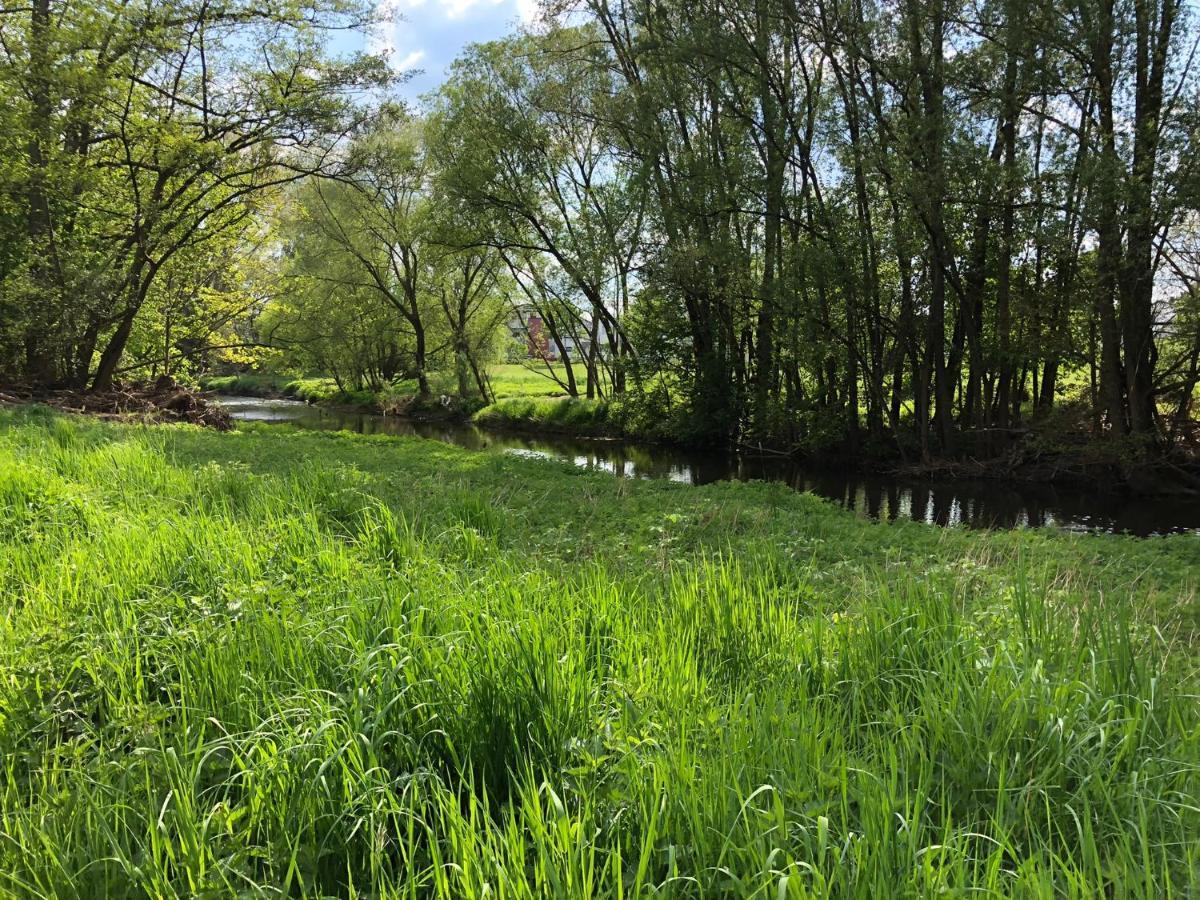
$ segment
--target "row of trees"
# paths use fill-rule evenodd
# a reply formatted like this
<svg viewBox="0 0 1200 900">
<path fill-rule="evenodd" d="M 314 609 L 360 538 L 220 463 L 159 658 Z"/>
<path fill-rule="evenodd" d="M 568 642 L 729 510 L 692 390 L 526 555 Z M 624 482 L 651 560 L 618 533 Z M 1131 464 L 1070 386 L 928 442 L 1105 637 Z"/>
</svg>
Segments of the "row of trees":
<svg viewBox="0 0 1200 900">
<path fill-rule="evenodd" d="M 446 179 L 531 295 L 563 294 L 606 326 L 608 357 L 641 388 L 661 382 L 683 397 L 694 438 L 742 436 L 804 440 L 819 432 L 856 453 L 864 441 L 886 448 L 908 433 L 922 454 L 954 453 L 983 433 L 1011 430 L 1074 394 L 1095 431 L 1157 443 L 1173 441 L 1193 415 L 1200 342 L 1191 240 L 1198 199 L 1193 147 L 1198 106 L 1191 66 L 1196 34 L 1176 0 L 1062 0 L 1058 2 L 921 0 L 589 0 L 559 11 L 569 24 L 475 48 L 462 60 L 432 107 L 434 119 L 447 132 Z"/>
<path fill-rule="evenodd" d="M 504 352 L 505 265 L 497 250 L 478 240 L 434 175 L 424 128 L 387 99 L 394 75 L 380 57 L 329 52 L 332 35 L 369 28 L 376 12 L 366 0 L 134 0 L 34 0 L 33 5 L 0 9 L 0 116 L 5 143 L 0 150 L 0 379 L 40 387 L 108 389 L 116 379 L 171 374 L 218 360 L 249 363 L 273 354 L 286 364 L 332 374 L 347 388 L 381 389 L 396 379 L 412 377 L 427 394 L 431 367 L 455 369 L 460 394 L 490 395 L 483 364 Z"/>
<path fill-rule="evenodd" d="M 485 365 L 503 353 L 510 311 L 505 298 L 510 291 L 500 254 L 476 237 L 451 198 L 442 191 L 432 163 L 424 124 L 394 107 L 384 107 L 371 126 L 343 150 L 347 172 L 337 179 L 310 179 L 288 193 L 276 217 L 280 278 L 274 296 L 255 324 L 256 340 L 281 350 L 288 365 L 332 374 L 343 387 L 380 391 L 399 379 L 414 379 L 420 395 L 430 395 L 430 372 L 454 369 L 459 397 L 492 398 Z"/>
<path fill-rule="evenodd" d="M 1193 148 L 1200 110 L 1191 69 L 1197 33 L 1177 0 L 586 0 L 548 4 L 537 29 L 467 50 L 420 117 L 374 102 L 390 77 L 380 59 L 327 55 L 329 30 L 364 26 L 372 11 L 354 0 L 183 0 L 170 4 L 34 0 L 32 8 L 0 11 L 4 140 L 0 178 L 0 376 L 44 384 L 104 387 L 123 372 L 154 370 L 225 347 L 270 344 L 294 362 L 372 389 L 409 376 L 427 393 L 430 371 L 454 365 L 461 393 L 488 396 L 485 363 L 501 353 L 505 319 L 536 315 L 560 364 L 552 373 L 567 391 L 622 394 L 689 440 L 763 440 L 934 455 L 970 451 L 1064 405 L 1093 433 L 1168 448 L 1189 434 L 1200 376 L 1200 259 L 1195 230 L 1200 198 Z"/>
</svg>

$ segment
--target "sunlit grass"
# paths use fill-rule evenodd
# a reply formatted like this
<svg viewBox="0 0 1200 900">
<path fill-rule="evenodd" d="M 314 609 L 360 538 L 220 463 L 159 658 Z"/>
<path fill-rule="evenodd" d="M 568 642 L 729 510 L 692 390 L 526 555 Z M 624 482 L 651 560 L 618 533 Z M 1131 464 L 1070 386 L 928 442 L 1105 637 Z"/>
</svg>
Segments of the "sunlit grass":
<svg viewBox="0 0 1200 900">
<path fill-rule="evenodd" d="M 497 399 L 526 396 L 566 396 L 566 391 L 563 386 L 567 381 L 565 366 L 560 363 L 549 363 L 533 360 L 523 363 L 499 365 L 488 368 L 488 377 L 493 391 Z M 576 364 L 574 370 L 577 388 L 581 394 L 586 393 L 588 378 L 583 366 Z"/>
<path fill-rule="evenodd" d="M 243 374 L 205 376 L 200 381 L 203 389 L 228 394 L 254 396 L 286 396 L 313 402 L 353 404 L 368 406 L 376 405 L 384 397 L 395 399 L 418 394 L 418 385 L 415 379 L 400 380 L 381 393 L 340 389 L 333 378 L 322 376 L 299 377 L 266 373 L 241 373 Z M 530 361 L 526 363 L 492 365 L 486 369 L 488 384 L 496 398 L 565 396 L 565 391 L 560 382 L 567 382 L 562 364 Z M 431 392 L 436 395 L 454 395 L 458 389 L 457 376 L 452 372 L 433 372 L 429 377 Z M 576 366 L 577 385 L 580 391 L 586 391 L 587 381 L 585 370 Z"/>
<path fill-rule="evenodd" d="M 777 485 L 727 484 L 696 488 L 583 474 L 570 467 L 410 440 L 253 429 L 233 434 L 98 425 L 37 410 L 0 414 L 0 894 L 23 896 L 695 897 L 1095 896 L 1189 896 L 1200 887 L 1200 731 L 1193 636 L 1200 544 L 1193 535 L 1153 541 L 1037 532 L 981 533 L 870 523 Z"/>
</svg>

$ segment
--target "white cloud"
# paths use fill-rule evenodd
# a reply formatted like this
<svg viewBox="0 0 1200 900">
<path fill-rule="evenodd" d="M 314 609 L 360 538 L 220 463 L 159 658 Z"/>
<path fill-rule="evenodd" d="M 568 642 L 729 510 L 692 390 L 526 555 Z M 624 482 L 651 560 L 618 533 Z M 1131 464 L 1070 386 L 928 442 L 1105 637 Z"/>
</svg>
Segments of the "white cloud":
<svg viewBox="0 0 1200 900">
<path fill-rule="evenodd" d="M 538 18 L 539 8 L 539 4 L 538 0 L 515 0 L 516 8 L 522 22 L 529 24 L 533 22 Z"/>
<path fill-rule="evenodd" d="M 378 23 L 367 36 L 365 48 L 370 52 L 384 55 L 394 72 L 409 72 L 419 66 L 424 72 L 405 81 L 401 91 L 407 98 L 416 99 L 439 85 L 455 59 L 468 44 L 498 39 L 521 25 L 536 22 L 542 0 L 374 0 Z"/>
<path fill-rule="evenodd" d="M 506 0 L 443 0 L 440 4 L 448 19 L 463 19 L 474 8 L 478 6 L 501 6 Z"/>
<path fill-rule="evenodd" d="M 375 9 L 378 19 L 368 32 L 366 39 L 366 48 L 369 53 L 387 55 L 394 53 L 396 49 L 397 26 L 400 15 L 401 5 L 408 0 L 379 0 Z"/>
<path fill-rule="evenodd" d="M 414 68 L 424 58 L 426 54 L 424 50 L 414 50 L 396 62 L 392 63 L 392 67 L 399 71 L 405 71 Z"/>
</svg>

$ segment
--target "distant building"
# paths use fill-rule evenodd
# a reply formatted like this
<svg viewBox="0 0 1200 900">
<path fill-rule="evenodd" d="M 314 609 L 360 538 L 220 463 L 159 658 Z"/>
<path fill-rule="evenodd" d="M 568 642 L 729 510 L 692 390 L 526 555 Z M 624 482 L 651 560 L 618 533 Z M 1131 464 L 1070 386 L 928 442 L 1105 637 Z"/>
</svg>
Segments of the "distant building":
<svg viewBox="0 0 1200 900">
<path fill-rule="evenodd" d="M 517 309 L 507 324 L 510 335 L 515 339 L 524 343 L 528 357 L 534 359 L 558 360 L 560 355 L 558 344 L 553 341 L 542 316 L 531 307 Z M 577 325 L 580 335 L 559 334 L 562 347 L 573 361 L 582 361 L 590 353 L 592 321 L 590 317 L 583 316 Z M 598 337 L 603 348 L 606 344 L 608 331 L 602 321 L 598 329 Z"/>
<path fill-rule="evenodd" d="M 554 351 L 542 317 L 531 309 L 518 309 L 508 322 L 507 326 L 512 339 L 524 343 L 527 357 L 532 358 L 554 358 Z"/>
<path fill-rule="evenodd" d="M 551 344 L 542 319 L 539 315 L 533 314 L 526 321 L 526 343 L 528 355 L 533 358 L 554 359 L 554 349 Z"/>
</svg>

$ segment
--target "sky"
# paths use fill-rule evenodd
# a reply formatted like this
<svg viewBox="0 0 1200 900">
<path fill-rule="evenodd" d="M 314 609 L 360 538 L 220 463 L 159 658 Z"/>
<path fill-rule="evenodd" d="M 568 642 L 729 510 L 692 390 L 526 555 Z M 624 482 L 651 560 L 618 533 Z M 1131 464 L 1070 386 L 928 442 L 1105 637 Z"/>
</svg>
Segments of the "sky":
<svg viewBox="0 0 1200 900">
<path fill-rule="evenodd" d="M 452 62 L 468 44 L 492 40 L 510 33 L 523 23 L 533 21 L 537 7 L 537 0 L 380 0 L 378 6 L 392 21 L 379 25 L 367 39 L 367 48 L 374 52 L 385 52 L 392 67 L 398 71 L 421 69 L 400 90 L 406 99 L 414 101 L 443 82 Z"/>
</svg>

